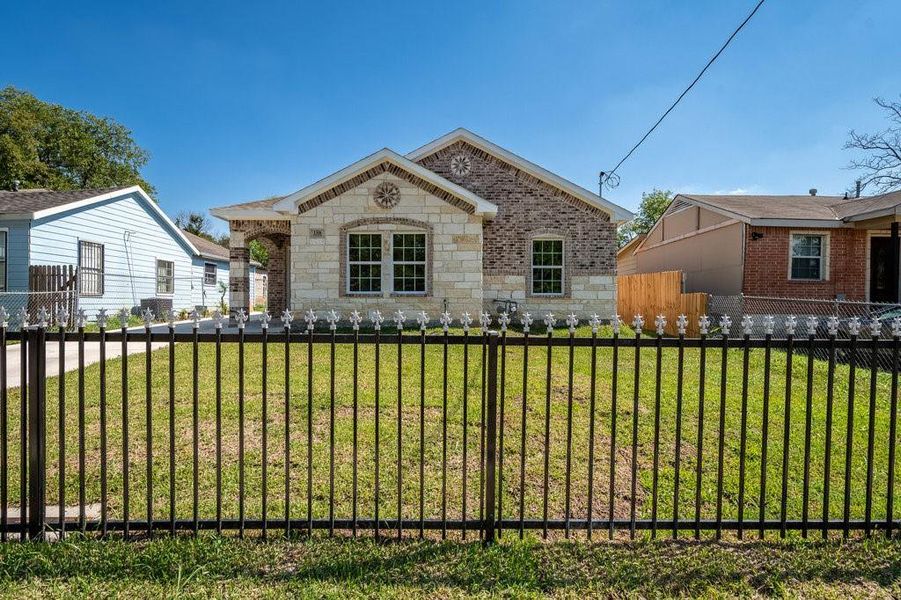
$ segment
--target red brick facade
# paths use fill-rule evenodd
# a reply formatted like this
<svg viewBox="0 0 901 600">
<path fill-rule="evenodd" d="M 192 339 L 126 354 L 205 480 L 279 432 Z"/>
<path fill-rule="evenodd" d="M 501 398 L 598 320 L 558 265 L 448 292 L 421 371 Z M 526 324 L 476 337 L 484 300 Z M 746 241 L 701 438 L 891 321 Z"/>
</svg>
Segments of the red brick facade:
<svg viewBox="0 0 901 600">
<path fill-rule="evenodd" d="M 747 295 L 771 296 L 793 298 L 832 299 L 841 294 L 850 300 L 866 300 L 867 230 L 846 228 L 820 229 L 746 226 L 745 231 L 745 253 L 743 283 L 743 293 Z M 820 281 L 798 281 L 789 279 L 789 247 L 790 233 L 801 231 L 829 234 L 828 251 L 828 279 Z M 752 239 L 755 233 L 763 236 L 758 239 Z"/>
<path fill-rule="evenodd" d="M 457 142 L 419 160 L 423 166 L 498 206 L 497 216 L 484 224 L 483 271 L 484 275 L 528 275 L 531 260 L 527 243 L 537 232 L 557 234 L 564 238 L 567 250 L 567 282 L 576 275 L 614 275 L 616 270 L 616 226 L 607 213 L 580 200 L 464 142 Z M 472 163 L 471 172 L 462 176 L 455 175 L 450 168 L 451 157 L 458 154 L 468 155 Z"/>
</svg>

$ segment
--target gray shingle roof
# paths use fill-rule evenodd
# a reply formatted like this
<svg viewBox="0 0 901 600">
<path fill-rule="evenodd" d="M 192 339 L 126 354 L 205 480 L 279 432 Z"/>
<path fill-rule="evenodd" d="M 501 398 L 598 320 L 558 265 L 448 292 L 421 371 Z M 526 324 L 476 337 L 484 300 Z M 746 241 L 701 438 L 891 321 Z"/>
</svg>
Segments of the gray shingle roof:
<svg viewBox="0 0 901 600">
<path fill-rule="evenodd" d="M 261 209 L 270 208 L 277 202 L 284 198 L 286 196 L 273 196 L 268 198 L 240 203 L 217 207 L 221 209 L 246 209 L 250 210 L 255 209 Z"/>
<path fill-rule="evenodd" d="M 219 259 L 228 261 L 230 257 L 228 249 L 207 239 L 184 230 L 181 231 L 185 236 L 198 250 L 201 255 L 206 257 Z"/>
<path fill-rule="evenodd" d="M 0 191 L 0 214 L 25 214 L 59 207 L 64 205 L 98 196 L 132 186 L 118 186 L 108 188 L 59 191 L 40 189 L 33 189 L 14 191 Z"/>
<path fill-rule="evenodd" d="M 843 197 L 835 196 L 787 195 L 782 196 L 772 195 L 709 195 L 681 194 L 683 197 L 746 217 L 750 219 L 792 219 L 837 220 L 838 218 L 833 208 L 837 204 L 845 201 Z"/>
</svg>

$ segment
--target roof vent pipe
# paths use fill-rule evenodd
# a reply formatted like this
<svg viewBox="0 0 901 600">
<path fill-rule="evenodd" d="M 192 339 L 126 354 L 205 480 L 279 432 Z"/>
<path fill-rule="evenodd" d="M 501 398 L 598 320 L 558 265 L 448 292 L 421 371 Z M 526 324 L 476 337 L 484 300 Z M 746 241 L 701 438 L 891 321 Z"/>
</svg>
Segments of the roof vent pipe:
<svg viewBox="0 0 901 600">
<path fill-rule="evenodd" d="M 20 187 L 20 182 L 17 178 L 12 181 L 12 191 L 19 191 Z"/>
<path fill-rule="evenodd" d="M 817 192 L 817 189 L 815 188 L 810 188 L 809 191 L 810 196 L 816 196 Z"/>
<path fill-rule="evenodd" d="M 859 178 L 856 182 L 856 191 L 855 198 L 860 198 L 861 192 L 861 181 Z"/>
</svg>

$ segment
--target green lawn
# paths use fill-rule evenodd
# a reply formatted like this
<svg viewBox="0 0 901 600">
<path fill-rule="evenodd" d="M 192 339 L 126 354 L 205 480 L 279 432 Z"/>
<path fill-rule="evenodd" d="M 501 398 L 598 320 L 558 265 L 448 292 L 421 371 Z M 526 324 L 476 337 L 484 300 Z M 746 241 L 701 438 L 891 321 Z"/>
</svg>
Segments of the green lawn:
<svg viewBox="0 0 901 600">
<path fill-rule="evenodd" d="M 0 544 L 0 598 L 144 597 L 394 597 L 398 598 L 515 597 L 742 597 L 889 598 L 901 594 L 901 543 L 880 538 L 847 542 L 748 542 L 741 544 L 699 542 L 643 542 L 614 544 L 575 542 L 507 542 L 485 549 L 475 542 L 413 542 L 377 544 L 366 540 L 329 540 L 321 537 L 305 542 L 262 542 L 205 536 L 195 540 L 186 537 L 133 543 L 71 540 L 61 544 Z"/>
<path fill-rule="evenodd" d="M 519 480 L 521 431 L 522 349 L 510 347 L 506 357 L 503 492 L 504 518 L 516 518 L 521 494 L 525 493 L 526 518 L 541 518 L 544 463 L 545 349 L 530 347 L 526 443 L 526 477 L 524 493 Z M 462 347 L 449 348 L 447 500 L 448 518 L 459 518 L 463 495 L 463 423 L 467 428 L 467 500 L 469 517 L 477 516 L 479 501 L 479 434 L 481 391 L 481 352 L 471 346 L 467 385 L 463 384 Z M 397 389 L 396 346 L 388 344 L 381 348 L 380 406 L 381 517 L 396 517 Z M 419 347 L 403 347 L 403 517 L 418 518 L 419 480 Z M 352 347 L 338 346 L 336 358 L 336 518 L 348 518 L 351 512 L 352 442 Z M 441 516 L 441 455 L 442 376 L 441 345 L 429 345 L 426 363 L 425 517 Z M 245 418 L 246 516 L 259 519 L 261 508 L 261 345 L 246 345 Z M 269 350 L 268 445 L 268 504 L 270 518 L 282 518 L 284 479 L 284 346 L 272 343 Z M 190 519 L 192 474 L 191 345 L 176 345 L 176 513 Z M 306 344 L 294 344 L 290 357 L 292 518 L 306 517 L 306 417 L 307 411 Z M 574 369 L 571 495 L 573 516 L 582 518 L 587 511 L 590 348 L 576 350 Z M 313 390 L 313 517 L 328 517 L 329 435 L 329 392 L 328 345 L 316 345 Z M 564 517 L 568 349 L 555 347 L 552 360 L 549 516 Z M 223 426 L 223 516 L 238 516 L 238 462 L 237 345 L 223 345 L 222 368 Z M 212 345 L 203 344 L 200 356 L 200 518 L 215 516 L 215 371 Z M 168 349 L 152 354 L 153 474 L 155 518 L 168 517 Z M 375 390 L 372 346 L 361 346 L 359 372 L 359 516 L 373 515 Z M 145 519 L 145 356 L 129 356 L 130 483 L 132 519 Z M 699 371 L 697 349 L 685 350 L 680 493 L 681 519 L 694 516 Z M 629 517 L 634 350 L 621 349 L 618 382 L 615 515 Z M 672 518 L 676 409 L 676 349 L 664 349 L 660 421 L 659 518 Z M 612 357 L 610 348 L 598 350 L 594 515 L 607 516 L 610 460 Z M 638 516 L 651 514 L 655 350 L 642 351 L 639 391 Z M 741 351 L 729 352 L 724 469 L 724 519 L 735 519 L 738 511 Z M 785 353 L 773 351 L 767 468 L 766 517 L 778 519 L 783 450 Z M 719 350 L 709 349 L 706 386 L 701 518 L 715 517 L 719 405 Z M 745 518 L 757 518 L 761 457 L 763 350 L 754 350 L 750 356 Z M 800 519 L 807 356 L 795 355 L 789 453 L 788 518 Z M 107 363 L 110 518 L 122 517 L 121 360 Z M 869 386 L 869 371 L 857 369 L 852 465 L 852 518 L 863 518 Z M 826 363 L 816 360 L 812 418 L 810 510 L 814 517 L 822 513 Z M 836 374 L 830 501 L 833 520 L 842 516 L 848 366 L 839 364 Z M 885 516 L 890 374 L 878 374 L 873 519 Z M 99 365 L 86 369 L 87 440 L 86 497 L 92 503 L 100 498 L 99 423 Z M 78 492 L 77 373 L 66 375 L 66 504 L 75 504 Z M 48 381 L 48 503 L 57 503 L 58 417 L 58 383 Z M 10 456 L 18 456 L 18 391 L 9 393 Z M 11 503 L 17 503 L 18 462 L 10 463 Z M 463 416 L 464 390 L 468 390 L 468 414 Z"/>
</svg>

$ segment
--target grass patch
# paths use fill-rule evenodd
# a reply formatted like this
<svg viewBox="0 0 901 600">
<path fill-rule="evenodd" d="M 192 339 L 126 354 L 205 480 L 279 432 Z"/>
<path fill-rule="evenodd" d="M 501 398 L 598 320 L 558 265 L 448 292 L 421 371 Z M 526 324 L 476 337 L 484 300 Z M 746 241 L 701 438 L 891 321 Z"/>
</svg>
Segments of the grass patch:
<svg viewBox="0 0 901 600">
<path fill-rule="evenodd" d="M 272 597 L 470 597 L 474 596 L 651 597 L 796 596 L 826 598 L 867 597 L 898 597 L 901 572 L 901 543 L 880 538 L 847 542 L 756 542 L 736 545 L 686 542 L 644 542 L 615 544 L 507 542 L 486 549 L 475 543 L 429 541 L 377 544 L 368 540 L 318 539 L 302 542 L 240 540 L 203 534 L 199 539 L 181 538 L 129 543 L 72 539 L 60 544 L 0 544 L 0 597 L 95 597 L 99 596 Z"/>
</svg>

